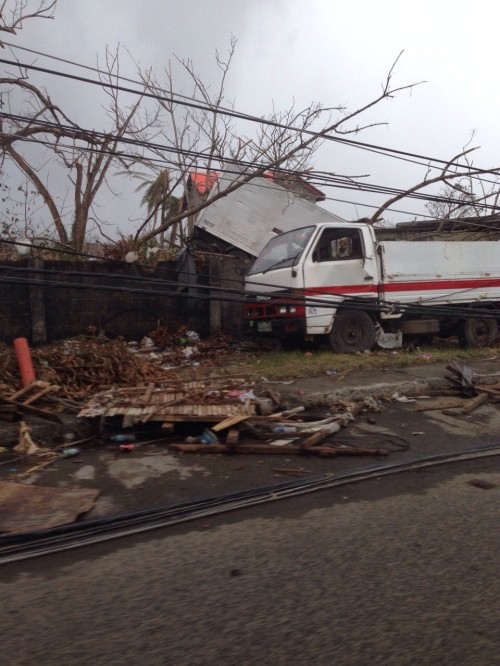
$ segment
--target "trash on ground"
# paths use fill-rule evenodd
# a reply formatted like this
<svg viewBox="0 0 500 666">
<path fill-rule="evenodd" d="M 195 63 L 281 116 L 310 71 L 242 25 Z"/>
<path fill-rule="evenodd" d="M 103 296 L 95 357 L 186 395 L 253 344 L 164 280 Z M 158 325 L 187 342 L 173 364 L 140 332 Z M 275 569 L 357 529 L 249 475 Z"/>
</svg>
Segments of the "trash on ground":
<svg viewBox="0 0 500 666">
<path fill-rule="evenodd" d="M 96 489 L 77 489 L 42 487 L 18 483 L 0 481 L 0 532 L 19 533 L 41 530 L 71 523 L 75 521 L 80 514 L 88 512 L 93 506 L 100 491 Z"/>
<path fill-rule="evenodd" d="M 424 396 L 420 396 L 414 406 L 415 411 L 424 411 L 439 410 L 450 416 L 464 416 L 468 415 L 481 406 L 489 402 L 500 402 L 500 384 L 487 385 L 477 384 L 472 370 L 466 365 L 461 366 L 454 361 L 445 367 L 449 373 L 444 377 L 452 383 L 453 388 L 431 391 L 432 397 L 425 397 L 427 401 L 423 401 Z M 395 394 L 393 398 L 398 399 Z"/>
<path fill-rule="evenodd" d="M 98 419 L 104 429 L 115 428 L 121 430 L 107 439 L 123 443 L 138 441 L 134 428 L 159 427 L 164 436 L 163 444 L 171 450 L 186 453 L 232 454 L 315 455 L 330 457 L 337 455 L 386 455 L 388 450 L 378 447 L 362 447 L 341 445 L 335 441 L 335 435 L 355 421 L 355 417 L 362 412 L 380 412 L 383 408 L 382 403 L 371 397 L 358 401 L 337 401 L 323 417 L 308 415 L 302 405 L 289 409 L 283 409 L 279 395 L 266 389 L 261 391 L 246 377 L 228 377 L 214 375 L 203 380 L 191 381 L 174 380 L 134 387 L 112 388 L 95 394 L 83 407 L 77 415 L 81 418 Z"/>
<path fill-rule="evenodd" d="M 31 455 L 37 452 L 39 448 L 33 440 L 31 436 L 31 428 L 22 420 L 19 425 L 20 425 L 19 436 L 19 440 L 18 445 L 14 446 L 14 450 L 18 453 L 25 455 Z"/>
</svg>

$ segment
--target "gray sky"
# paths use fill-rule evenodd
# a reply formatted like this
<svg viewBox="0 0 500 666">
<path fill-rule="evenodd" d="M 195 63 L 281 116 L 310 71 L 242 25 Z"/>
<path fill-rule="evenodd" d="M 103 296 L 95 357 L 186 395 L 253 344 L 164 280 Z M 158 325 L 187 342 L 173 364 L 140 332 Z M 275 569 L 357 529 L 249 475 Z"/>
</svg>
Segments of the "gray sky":
<svg viewBox="0 0 500 666">
<path fill-rule="evenodd" d="M 425 80 L 424 84 L 384 102 L 362 117 L 362 123 L 384 122 L 389 124 L 365 130 L 354 139 L 447 160 L 459 153 L 475 131 L 472 145 L 481 147 L 472 157 L 475 166 L 482 168 L 500 167 L 499 96 L 496 47 L 500 13 L 498 0 L 484 0 L 473 7 L 462 0 L 421 0 L 418 4 L 389 0 L 352 0 L 348 3 L 314 0 L 142 0 L 59 0 L 54 21 L 28 21 L 16 37 L 5 36 L 6 41 L 92 66 L 107 45 L 122 44 L 144 68 L 151 66 L 159 73 L 173 55 L 191 59 L 205 83 L 215 79 L 214 51 L 226 52 L 232 34 L 239 41 L 227 85 L 227 96 L 233 99 L 238 110 L 257 116 L 289 107 L 294 100 L 298 108 L 316 101 L 326 106 L 344 105 L 351 111 L 377 97 L 390 67 L 401 51 L 405 50 L 394 71 L 394 85 L 403 85 Z M 314 157 L 315 168 L 330 172 L 351 175 L 370 174 L 368 182 L 407 189 L 423 178 L 427 169 L 327 142 Z M 37 78 L 61 107 L 70 109 L 86 125 L 101 129 L 97 92 L 47 76 Z M 387 197 L 323 187 L 328 198 L 353 200 L 357 205 L 329 200 L 322 205 L 348 220 L 372 214 L 373 210 L 361 204 L 381 205 Z M 119 201 L 104 202 L 103 216 L 126 232 L 134 226 L 125 219 L 139 215 L 133 183 Z M 405 200 L 396 207 L 418 215 L 427 212 L 420 202 Z M 132 65 L 123 60 L 122 75 L 136 77 Z M 178 92 L 192 94 L 186 82 L 180 77 Z M 401 222 L 412 215 L 386 214 L 386 218 Z M 37 59 L 40 65 L 57 68 L 53 62 Z M 19 58 L 34 62 L 36 58 L 16 52 Z"/>
</svg>

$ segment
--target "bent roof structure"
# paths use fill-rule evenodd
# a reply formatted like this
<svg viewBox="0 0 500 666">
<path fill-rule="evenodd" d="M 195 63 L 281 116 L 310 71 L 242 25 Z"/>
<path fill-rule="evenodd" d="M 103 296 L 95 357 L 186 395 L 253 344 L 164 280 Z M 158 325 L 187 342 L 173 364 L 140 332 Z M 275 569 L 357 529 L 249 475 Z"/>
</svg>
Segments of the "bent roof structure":
<svg viewBox="0 0 500 666">
<path fill-rule="evenodd" d="M 211 204 L 200 212 L 195 222 L 195 226 L 239 248 L 256 257 L 268 241 L 278 233 L 321 222 L 340 223 L 345 221 L 321 207 L 296 195 L 264 177 L 258 177 Z M 217 185 L 222 191 L 242 176 L 238 174 L 220 174 Z"/>
</svg>

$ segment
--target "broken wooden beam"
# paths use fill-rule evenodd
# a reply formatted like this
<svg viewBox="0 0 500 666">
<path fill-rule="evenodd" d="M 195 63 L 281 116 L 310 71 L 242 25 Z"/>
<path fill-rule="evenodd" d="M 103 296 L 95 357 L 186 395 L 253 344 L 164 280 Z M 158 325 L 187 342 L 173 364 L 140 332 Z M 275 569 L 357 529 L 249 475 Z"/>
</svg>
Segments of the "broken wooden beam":
<svg viewBox="0 0 500 666">
<path fill-rule="evenodd" d="M 317 431 L 305 439 L 300 445 L 300 449 L 303 451 L 309 450 L 327 437 L 331 433 L 330 429 L 325 428 Z"/>
<path fill-rule="evenodd" d="M 371 447 L 340 446 L 335 447 L 323 446 L 318 446 L 309 451 L 312 453 L 316 453 L 321 457 L 333 457 L 336 455 L 388 455 L 389 451 L 387 449 Z"/>
<path fill-rule="evenodd" d="M 25 405 L 24 403 L 9 399 L 0 397 L 0 404 L 8 405 L 12 405 L 16 407 L 17 411 L 30 415 L 34 416 L 57 423 L 62 423 L 61 419 L 55 414 L 39 408 L 34 407 L 31 405 Z"/>
<path fill-rule="evenodd" d="M 215 432 L 228 428 L 249 418 L 249 415 L 245 414 L 238 414 L 240 415 L 230 416 L 222 421 L 211 427 L 211 430 Z"/>
<path fill-rule="evenodd" d="M 468 398 L 444 398 L 442 399 L 433 400 L 422 402 L 424 401 L 415 403 L 414 408 L 415 411 L 427 411 L 447 409 L 458 407 L 462 408 L 466 405 Z"/>
<path fill-rule="evenodd" d="M 186 443 L 172 444 L 167 445 L 169 449 L 174 451 L 194 453 L 225 453 L 229 451 L 229 448 L 224 444 L 208 444 L 194 443 L 195 444 Z"/>
<path fill-rule="evenodd" d="M 475 390 L 480 393 L 485 393 L 493 397 L 500 397 L 500 387 L 499 383 L 494 385 L 476 385 Z"/>
<path fill-rule="evenodd" d="M 279 455 L 300 455 L 303 453 L 299 447 L 291 445 L 278 445 L 255 443 L 238 443 L 231 449 L 237 453 L 246 454 L 256 454 L 260 455 L 264 454 Z"/>
<path fill-rule="evenodd" d="M 463 408 L 461 414 L 469 414 L 481 405 L 489 400 L 489 394 L 486 392 L 484 392 L 475 397 L 468 400 L 466 405 Z"/>
</svg>

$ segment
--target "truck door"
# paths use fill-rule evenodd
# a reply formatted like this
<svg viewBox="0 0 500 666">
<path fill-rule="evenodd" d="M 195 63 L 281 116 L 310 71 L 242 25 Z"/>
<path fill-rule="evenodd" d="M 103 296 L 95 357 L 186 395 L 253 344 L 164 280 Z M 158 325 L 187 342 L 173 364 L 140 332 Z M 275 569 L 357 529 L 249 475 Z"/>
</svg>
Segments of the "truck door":
<svg viewBox="0 0 500 666">
<path fill-rule="evenodd" d="M 341 301 L 343 296 L 357 296 L 376 297 L 376 281 L 368 268 L 367 261 L 371 267 L 371 260 L 367 260 L 367 256 L 362 234 L 359 228 L 336 226 L 323 228 L 303 263 L 304 284 L 306 295 L 311 297 L 306 309 L 307 333 L 318 334 L 329 332 L 334 312 L 331 306 L 322 309 L 321 300 L 328 300 L 336 303 Z"/>
</svg>

